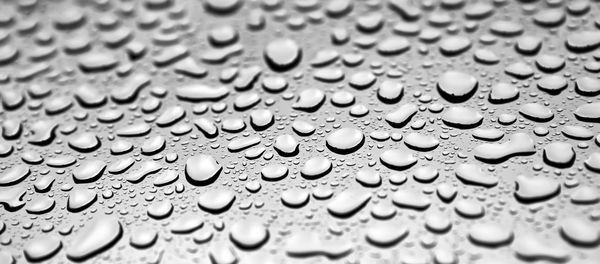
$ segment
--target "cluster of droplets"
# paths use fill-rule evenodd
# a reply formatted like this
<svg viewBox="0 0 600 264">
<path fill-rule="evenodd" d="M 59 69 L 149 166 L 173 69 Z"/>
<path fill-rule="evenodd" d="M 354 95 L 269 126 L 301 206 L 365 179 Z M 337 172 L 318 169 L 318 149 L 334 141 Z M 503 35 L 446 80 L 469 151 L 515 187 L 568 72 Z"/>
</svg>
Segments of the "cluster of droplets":
<svg viewBox="0 0 600 264">
<path fill-rule="evenodd" d="M 0 19 L 0 263 L 49 262 L 236 263 L 298 263 L 311 262 L 372 263 L 596 263 L 600 256 L 600 149 L 600 33 L 599 6 L 594 0 L 491 1 L 445 0 L 325 0 L 142 0 L 45 1 L 20 0 L 2 4 Z"/>
</svg>

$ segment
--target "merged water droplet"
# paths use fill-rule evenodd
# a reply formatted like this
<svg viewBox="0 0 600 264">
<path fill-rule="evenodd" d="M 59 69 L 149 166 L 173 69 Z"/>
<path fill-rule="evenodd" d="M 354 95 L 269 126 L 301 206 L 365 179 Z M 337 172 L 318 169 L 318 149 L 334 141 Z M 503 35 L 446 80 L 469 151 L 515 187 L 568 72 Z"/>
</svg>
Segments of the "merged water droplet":
<svg viewBox="0 0 600 264">
<path fill-rule="evenodd" d="M 66 253 L 68 258 L 75 261 L 82 261 L 90 258 L 108 249 L 117 242 L 118 242 L 123 232 L 121 223 L 113 216 L 96 216 L 85 228 L 76 233 L 74 237 L 70 240 L 68 245 L 66 248 Z"/>
</svg>

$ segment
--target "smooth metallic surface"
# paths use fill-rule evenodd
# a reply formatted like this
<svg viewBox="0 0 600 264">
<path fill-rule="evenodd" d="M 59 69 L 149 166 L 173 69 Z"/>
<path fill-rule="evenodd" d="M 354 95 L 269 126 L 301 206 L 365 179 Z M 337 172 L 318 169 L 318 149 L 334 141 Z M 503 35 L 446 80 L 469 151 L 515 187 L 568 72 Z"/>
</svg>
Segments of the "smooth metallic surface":
<svg viewBox="0 0 600 264">
<path fill-rule="evenodd" d="M 600 3 L 596 0 L 547 0 L 529 1 L 483 0 L 250 0 L 20 0 L 0 2 L 0 264 L 37 262 L 58 263 L 430 263 L 600 263 Z"/>
</svg>

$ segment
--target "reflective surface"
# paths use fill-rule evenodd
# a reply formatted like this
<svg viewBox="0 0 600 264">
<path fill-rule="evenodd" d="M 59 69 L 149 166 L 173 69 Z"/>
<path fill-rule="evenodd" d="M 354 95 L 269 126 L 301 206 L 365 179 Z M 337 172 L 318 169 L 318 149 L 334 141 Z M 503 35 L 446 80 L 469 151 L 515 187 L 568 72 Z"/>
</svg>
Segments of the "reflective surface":
<svg viewBox="0 0 600 264">
<path fill-rule="evenodd" d="M 347 0 L 243 1 L 239 0 L 51 1 L 21 0 L 0 3 L 0 263 L 26 262 L 154 263 L 597 263 L 600 258 L 600 96 L 600 4 L 592 0 L 495 1 L 473 0 Z"/>
</svg>

